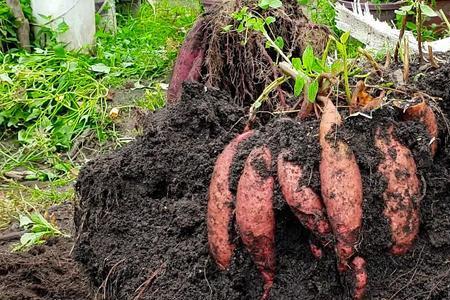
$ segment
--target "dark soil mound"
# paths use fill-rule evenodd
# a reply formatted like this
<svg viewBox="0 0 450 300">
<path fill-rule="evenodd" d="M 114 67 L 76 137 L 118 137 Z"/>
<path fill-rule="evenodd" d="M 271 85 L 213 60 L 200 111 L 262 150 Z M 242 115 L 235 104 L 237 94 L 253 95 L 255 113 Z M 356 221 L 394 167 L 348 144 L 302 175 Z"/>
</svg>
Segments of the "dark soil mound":
<svg viewBox="0 0 450 300">
<path fill-rule="evenodd" d="M 215 160 L 225 145 L 242 127 L 242 111 L 229 98 L 215 90 L 205 92 L 200 85 L 188 85 L 180 103 L 155 113 L 149 121 L 146 134 L 135 142 L 108 156 L 90 163 L 82 170 L 76 187 L 80 203 L 76 215 L 79 237 L 76 242 L 75 257 L 87 270 L 95 285 L 103 287 L 107 299 L 236 299 L 258 299 L 262 291 L 262 281 L 248 254 L 239 243 L 229 272 L 220 272 L 210 260 L 207 247 L 206 222 L 207 189 Z M 450 213 L 450 145 L 442 136 L 439 151 L 433 165 L 429 154 L 424 148 L 429 137 L 423 127 L 416 123 L 398 123 L 397 112 L 384 110 L 370 119 L 361 117 L 348 119 L 338 136 L 348 141 L 355 152 L 363 174 L 365 191 L 364 222 L 360 252 L 367 260 L 370 284 L 368 299 L 446 299 L 450 290 L 450 225 L 448 217 Z M 420 236 L 412 251 L 401 257 L 393 257 L 387 253 L 390 240 L 386 222 L 382 217 L 383 202 L 380 197 L 385 182 L 375 171 L 380 157 L 372 144 L 375 124 L 396 121 L 398 138 L 412 149 L 423 177 L 427 184 L 421 210 L 422 224 Z M 308 244 L 309 234 L 300 224 L 282 200 L 277 189 L 276 193 L 277 245 L 277 273 L 271 299 L 339 299 L 348 297 L 351 281 L 337 273 L 335 257 L 332 249 L 327 249 L 325 257 L 318 262 L 310 253 Z M 233 166 L 233 181 L 235 187 L 245 155 L 257 144 L 268 143 L 275 155 L 282 148 L 293 149 L 291 160 L 299 161 L 311 171 L 311 185 L 318 191 L 320 187 L 317 172 L 320 152 L 317 141 L 318 122 L 311 121 L 300 123 L 287 119 L 277 119 L 261 130 L 260 133 L 242 146 Z"/>
<path fill-rule="evenodd" d="M 73 245 L 73 240 L 69 238 L 60 238 L 50 240 L 45 245 L 32 248 L 29 252 L 19 253 L 10 253 L 11 243 L 0 243 L 0 300 L 77 300 L 92 299 L 94 294 L 90 293 L 88 278 L 83 273 L 79 271 L 78 266 L 71 256 L 71 252 Z M 65 232 L 70 233 L 73 226 L 73 209 L 71 205 L 63 205 L 50 210 L 55 215 L 59 227 Z"/>
</svg>

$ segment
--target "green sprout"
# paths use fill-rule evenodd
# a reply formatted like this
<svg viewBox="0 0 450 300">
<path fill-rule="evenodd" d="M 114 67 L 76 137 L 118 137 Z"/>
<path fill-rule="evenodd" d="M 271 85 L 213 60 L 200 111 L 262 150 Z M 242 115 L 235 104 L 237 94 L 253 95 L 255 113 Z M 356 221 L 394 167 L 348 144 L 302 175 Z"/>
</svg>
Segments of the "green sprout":
<svg viewBox="0 0 450 300">
<path fill-rule="evenodd" d="M 44 244 L 47 239 L 58 236 L 69 237 L 69 236 L 63 233 L 53 224 L 45 219 L 39 212 L 33 212 L 27 215 L 20 215 L 19 220 L 19 226 L 27 231 L 21 236 L 20 243 L 13 248 L 13 251 L 25 251 L 29 249 L 34 246 Z"/>
</svg>

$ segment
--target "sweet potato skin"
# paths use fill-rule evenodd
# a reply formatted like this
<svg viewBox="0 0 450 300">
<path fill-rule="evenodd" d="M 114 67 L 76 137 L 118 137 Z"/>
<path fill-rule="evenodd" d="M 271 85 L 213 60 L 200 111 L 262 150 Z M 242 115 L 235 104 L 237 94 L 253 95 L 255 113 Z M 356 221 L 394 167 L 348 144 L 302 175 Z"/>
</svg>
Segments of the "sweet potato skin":
<svg viewBox="0 0 450 300">
<path fill-rule="evenodd" d="M 336 108 L 331 101 L 326 101 L 325 104 L 319 131 L 320 143 L 322 149 L 320 167 L 321 188 L 322 196 L 326 209 L 329 221 L 336 239 L 336 250 L 339 263 L 339 269 L 341 272 L 347 269 L 349 259 L 355 252 L 355 245 L 357 244 L 362 221 L 362 206 L 363 192 L 361 174 L 354 155 L 348 145 L 341 141 L 335 141 L 326 137 L 332 130 L 334 125 L 341 125 L 341 118 Z"/>
<path fill-rule="evenodd" d="M 364 259 L 360 257 L 355 257 L 352 262 L 352 267 L 355 277 L 354 289 L 353 298 L 357 300 L 363 299 L 363 298 L 365 294 L 368 281 L 368 275 L 366 269 L 366 263 Z"/>
<path fill-rule="evenodd" d="M 405 110 L 403 118 L 406 120 L 414 120 L 422 123 L 426 128 L 432 139 L 434 139 L 431 144 L 431 148 L 430 149 L 433 156 L 437 153 L 437 139 L 439 134 L 438 125 L 437 119 L 435 114 L 431 107 L 425 102 L 421 102 L 421 103 L 414 105 Z"/>
<path fill-rule="evenodd" d="M 201 76 L 201 70 L 203 63 L 205 52 L 203 44 L 203 34 L 204 20 L 200 16 L 197 20 L 193 28 L 189 32 L 181 48 L 176 60 L 173 70 L 172 76 L 167 93 L 167 99 L 169 103 L 175 103 L 180 99 L 182 90 L 182 83 L 185 81 L 198 81 Z"/>
<path fill-rule="evenodd" d="M 300 222 L 325 244 L 328 244 L 332 239 L 331 232 L 331 228 L 327 218 L 325 208 L 320 197 L 310 188 L 301 184 L 304 174 L 301 166 L 286 160 L 285 158 L 288 153 L 287 151 L 283 151 L 278 155 L 277 164 L 277 174 L 282 193 L 286 201 Z"/>
<path fill-rule="evenodd" d="M 417 172 L 416 165 L 410 150 L 396 140 L 393 134 L 394 127 L 391 125 L 388 129 L 384 131 L 378 127 L 375 138 L 375 144 L 385 158 L 378 166 L 378 171 L 386 178 L 387 186 L 383 194 L 385 205 L 384 214 L 389 221 L 391 230 L 391 234 L 393 245 L 390 251 L 395 255 L 400 255 L 406 253 L 411 247 L 419 231 L 419 205 L 418 201 L 420 193 L 420 182 L 417 176 Z"/>
<path fill-rule="evenodd" d="M 242 241 L 252 258 L 263 278 L 264 284 L 264 291 L 261 299 L 268 299 L 275 275 L 275 219 L 272 200 L 273 196 L 274 182 L 273 177 L 268 174 L 262 175 L 261 168 L 265 169 L 266 173 L 271 167 L 271 151 L 265 146 L 253 149 L 246 161 L 243 172 L 238 183 L 236 202 L 236 220 Z"/>
<path fill-rule="evenodd" d="M 232 213 L 233 196 L 230 190 L 230 175 L 233 159 L 237 152 L 238 146 L 244 141 L 251 137 L 254 133 L 252 130 L 236 136 L 224 149 L 217 159 L 210 183 L 208 194 L 207 223 L 208 239 L 209 249 L 212 257 L 220 269 L 224 270 L 229 267 L 235 246 L 230 239 L 228 230 L 232 217 Z"/>
</svg>

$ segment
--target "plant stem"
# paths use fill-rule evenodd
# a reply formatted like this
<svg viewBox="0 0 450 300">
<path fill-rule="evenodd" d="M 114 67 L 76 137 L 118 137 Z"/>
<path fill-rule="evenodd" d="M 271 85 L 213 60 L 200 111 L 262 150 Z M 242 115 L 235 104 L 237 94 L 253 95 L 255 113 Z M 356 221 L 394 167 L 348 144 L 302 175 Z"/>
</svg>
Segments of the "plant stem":
<svg viewBox="0 0 450 300">
<path fill-rule="evenodd" d="M 382 74 L 381 68 L 379 65 L 372 56 L 367 50 L 363 49 L 360 47 L 358 47 L 357 51 L 365 56 L 377 73 L 377 74 L 381 76 Z"/>
<path fill-rule="evenodd" d="M 351 101 L 351 93 L 349 83 L 348 68 L 347 55 L 346 50 L 344 54 L 343 52 L 343 58 L 344 68 L 343 72 L 344 78 L 344 85 L 347 101 L 349 104 Z"/>
<path fill-rule="evenodd" d="M 401 41 L 403 38 L 406 27 L 407 21 L 407 15 L 405 14 L 402 19 L 402 21 L 401 28 L 399 36 L 399 40 L 398 40 L 395 48 L 394 57 L 395 62 L 398 63 L 398 53 L 400 46 Z"/>
<path fill-rule="evenodd" d="M 283 60 L 291 66 L 292 66 L 292 64 L 290 60 L 284 53 L 276 44 L 266 31 L 265 30 L 261 33 L 263 33 L 264 37 L 268 40 L 271 45 L 275 50 L 283 59 Z"/>
<path fill-rule="evenodd" d="M 282 84 L 286 82 L 289 79 L 285 76 L 282 76 L 277 78 L 267 86 L 265 88 L 261 94 L 258 98 L 252 105 L 249 110 L 249 121 L 250 123 L 253 119 L 256 113 L 257 109 L 261 106 L 263 102 L 269 95 L 269 94 Z"/>
<path fill-rule="evenodd" d="M 408 39 L 405 38 L 404 41 L 404 63 L 403 74 L 404 84 L 406 84 L 409 78 L 409 62 L 410 58 L 409 53 L 409 46 Z"/>
<path fill-rule="evenodd" d="M 422 40 L 422 17 L 421 4 L 421 0 L 418 0 L 417 12 L 416 19 L 417 33 L 419 56 L 419 63 L 422 64 L 423 62 Z"/>
<path fill-rule="evenodd" d="M 29 52 L 31 50 L 30 43 L 30 29 L 29 22 L 24 14 L 19 0 L 7 0 L 6 2 L 11 11 L 19 26 L 17 30 L 17 35 L 21 48 L 22 48 Z"/>
<path fill-rule="evenodd" d="M 440 9 L 439 12 L 442 18 L 446 24 L 447 25 L 449 34 L 450 34 L 450 23 L 447 17 L 442 9 Z"/>
</svg>

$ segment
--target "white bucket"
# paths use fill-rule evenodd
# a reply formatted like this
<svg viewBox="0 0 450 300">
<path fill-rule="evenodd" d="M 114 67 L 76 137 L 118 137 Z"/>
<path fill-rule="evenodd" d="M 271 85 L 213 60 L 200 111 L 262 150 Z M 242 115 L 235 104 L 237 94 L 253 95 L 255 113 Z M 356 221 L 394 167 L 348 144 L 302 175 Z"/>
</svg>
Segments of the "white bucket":
<svg viewBox="0 0 450 300">
<path fill-rule="evenodd" d="M 57 40 L 67 45 L 66 49 L 75 50 L 93 46 L 95 42 L 95 7 L 94 0 L 31 0 L 31 6 L 34 20 L 37 25 L 34 32 L 38 32 L 40 26 L 50 27 L 54 29 L 58 28 L 58 25 L 64 22 L 68 25 L 68 30 L 62 34 L 58 34 Z"/>
</svg>

